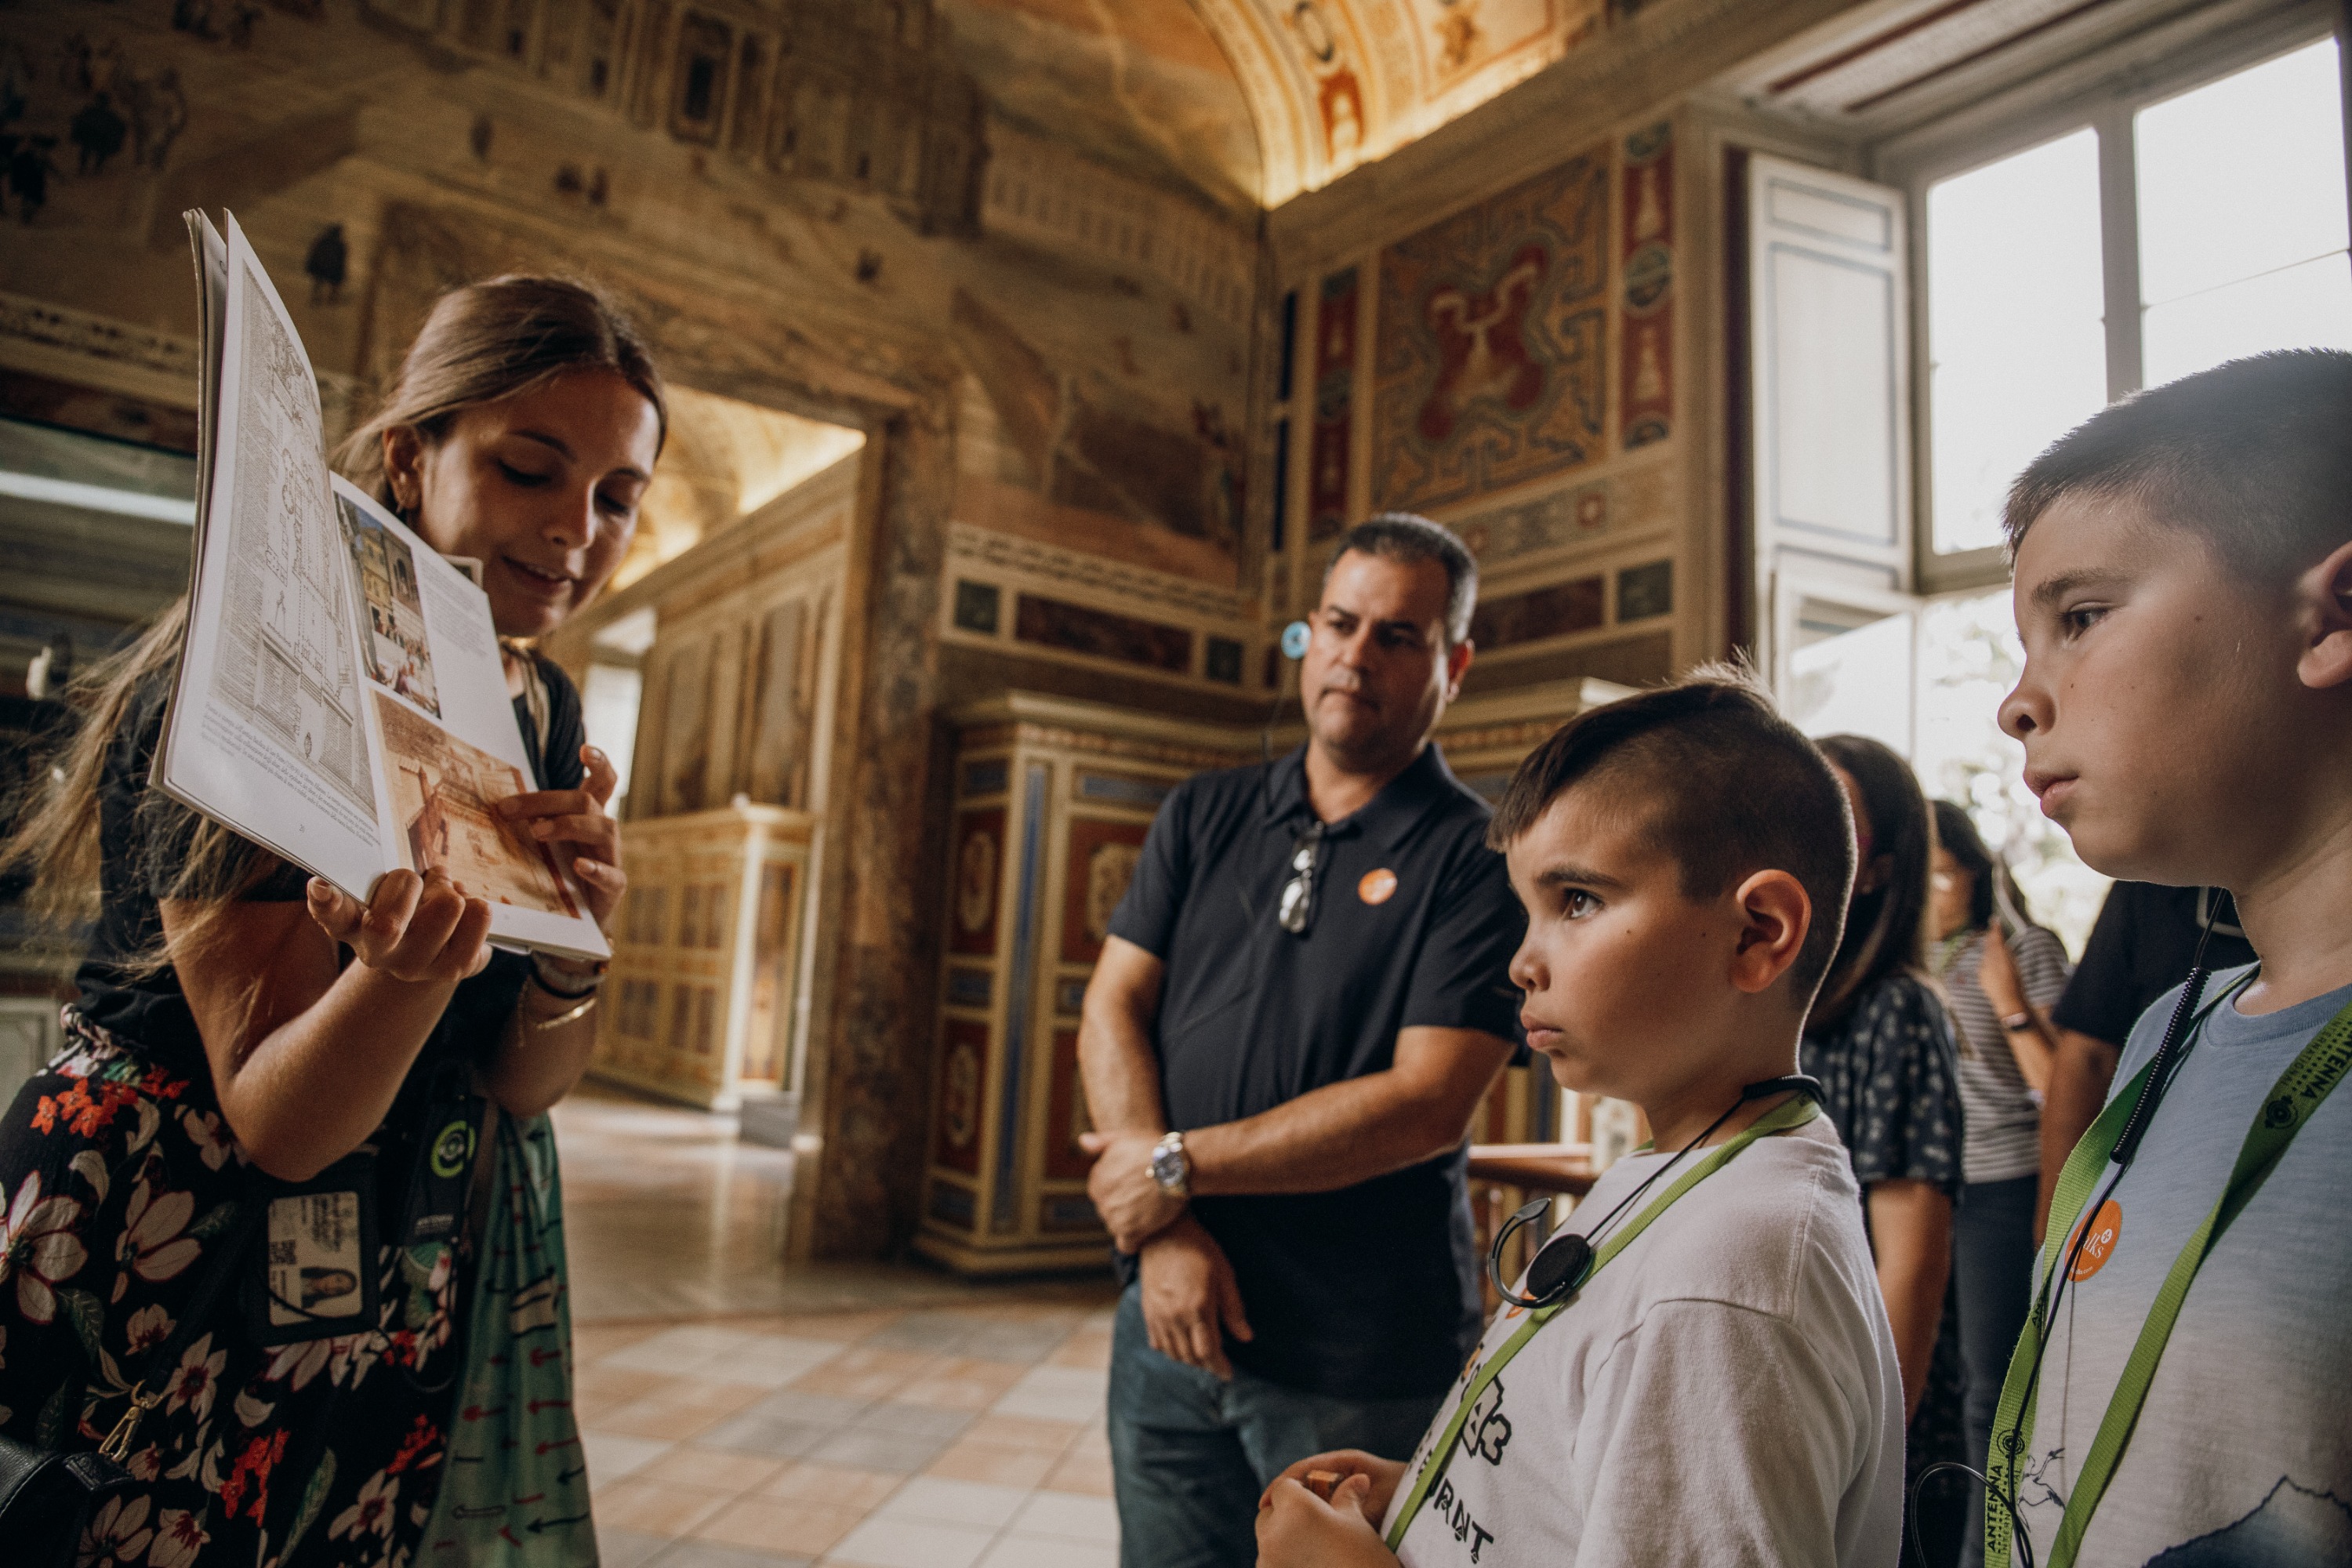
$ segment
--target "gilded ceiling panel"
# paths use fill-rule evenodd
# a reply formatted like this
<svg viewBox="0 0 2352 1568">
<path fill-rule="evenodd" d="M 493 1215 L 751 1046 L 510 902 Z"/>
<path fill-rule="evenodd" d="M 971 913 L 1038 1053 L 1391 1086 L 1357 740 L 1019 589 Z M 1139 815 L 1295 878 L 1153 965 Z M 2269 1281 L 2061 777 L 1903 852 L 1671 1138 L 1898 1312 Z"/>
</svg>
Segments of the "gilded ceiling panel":
<svg viewBox="0 0 2352 1568">
<path fill-rule="evenodd" d="M 1263 164 L 1262 201 L 1271 208 L 1407 144 L 1483 103 L 1598 36 L 1609 12 L 1608 0 L 1192 0 L 1194 7 L 1233 62 L 1256 125 Z"/>
</svg>

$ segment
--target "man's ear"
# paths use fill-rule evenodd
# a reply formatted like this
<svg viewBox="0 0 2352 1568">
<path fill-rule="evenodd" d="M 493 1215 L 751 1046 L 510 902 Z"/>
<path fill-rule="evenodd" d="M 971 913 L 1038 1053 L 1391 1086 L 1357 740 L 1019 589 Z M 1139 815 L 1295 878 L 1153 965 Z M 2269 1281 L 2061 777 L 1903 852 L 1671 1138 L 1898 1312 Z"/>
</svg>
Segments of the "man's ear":
<svg viewBox="0 0 2352 1568">
<path fill-rule="evenodd" d="M 1811 923 L 1811 901 L 1800 879 L 1785 870 L 1769 869 L 1751 874 L 1735 891 L 1734 898 L 1742 922 L 1733 959 L 1731 981 L 1740 992 L 1759 994 L 1779 981 L 1800 956 Z"/>
<path fill-rule="evenodd" d="M 1466 638 L 1450 645 L 1446 654 L 1446 699 L 1450 702 L 1458 697 L 1461 682 L 1474 661 L 1475 645 Z"/>
<path fill-rule="evenodd" d="M 2339 688 L 2352 682 L 2352 542 L 2344 543 L 2295 583 L 2296 613 L 2305 633 L 2305 645 L 2297 665 L 2297 675 L 2305 686 L 2317 690 Z"/>
</svg>

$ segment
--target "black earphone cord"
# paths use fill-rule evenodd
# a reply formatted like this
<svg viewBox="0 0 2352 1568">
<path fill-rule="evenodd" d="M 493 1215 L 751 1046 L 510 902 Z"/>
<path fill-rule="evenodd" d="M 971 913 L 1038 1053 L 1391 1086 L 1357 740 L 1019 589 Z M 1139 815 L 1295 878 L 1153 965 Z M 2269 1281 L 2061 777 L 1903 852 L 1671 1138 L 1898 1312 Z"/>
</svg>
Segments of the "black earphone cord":
<svg viewBox="0 0 2352 1568">
<path fill-rule="evenodd" d="M 1993 1441 L 2011 1454 L 2021 1443 L 2025 1412 L 2034 1405 L 2032 1396 L 2060 1307 L 2095 1218 L 2127 1170 L 2177 1068 L 2183 1035 L 2210 978 L 2205 957 L 2219 901 L 2209 908 L 2193 956 L 2191 969 L 2150 1065 L 2149 1073 L 2109 1159 L 2114 1169 L 2080 1211 L 2085 1222 L 2077 1225 L 2056 1276 L 2026 1382 L 2027 1395 L 2006 1435 L 1993 1434 Z M 1989 1506 L 1997 1501 L 2010 1520 L 2017 1568 L 2035 1568 L 2032 1542 L 2016 1510 L 2014 1492 L 2017 1469 L 2012 1464 L 2011 1489 L 2005 1493 L 1993 1488 L 1988 1476 L 1959 1460 L 1943 1460 L 1926 1467 L 1913 1483 L 1906 1510 L 1910 1549 L 1923 1565 L 1929 1562 L 1919 1534 L 1919 1497 L 1927 1480 L 1943 1470 L 1957 1470 L 1974 1479 L 1985 1491 Z"/>
<path fill-rule="evenodd" d="M 1530 1222 L 1553 1203 L 1550 1197 L 1537 1198 L 1510 1217 L 1497 1234 L 1490 1252 L 1489 1278 L 1501 1300 L 1521 1308 L 1541 1308 L 1574 1289 L 1581 1279 L 1592 1250 L 1603 1233 L 1655 1183 L 1695 1150 L 1705 1144 L 1741 1107 L 1777 1093 L 1793 1092 L 1810 1096 L 1819 1104 L 1823 1093 L 1820 1081 L 1803 1075 L 1790 1075 L 1745 1087 L 1738 1100 L 1604 1215 L 1590 1231 L 1560 1238 L 1560 1245 L 1582 1242 L 1582 1263 L 1565 1271 L 1559 1284 L 1533 1297 L 1521 1297 L 1506 1284 L 1499 1269 L 1503 1247 L 1517 1228 Z M 1538 1251 L 1538 1257 L 1553 1244 L 1548 1240 Z M 1535 1268 L 1531 1258 L 1528 1272 Z"/>
</svg>

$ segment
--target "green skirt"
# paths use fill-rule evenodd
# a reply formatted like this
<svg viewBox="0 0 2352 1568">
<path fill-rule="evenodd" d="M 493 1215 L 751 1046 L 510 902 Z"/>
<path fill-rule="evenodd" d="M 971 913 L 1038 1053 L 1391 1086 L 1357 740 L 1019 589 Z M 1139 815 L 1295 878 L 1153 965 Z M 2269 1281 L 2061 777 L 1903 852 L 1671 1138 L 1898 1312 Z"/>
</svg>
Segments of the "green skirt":
<svg viewBox="0 0 2352 1568">
<path fill-rule="evenodd" d="M 498 1117 L 487 1222 L 463 1345 L 465 1361 L 448 1436 L 447 1461 L 434 1515 L 424 1534 L 419 1568 L 593 1568 L 598 1563 L 584 1458 L 572 1408 L 572 1353 L 558 1159 L 551 1123 L 541 1114 L 522 1122 Z"/>
</svg>

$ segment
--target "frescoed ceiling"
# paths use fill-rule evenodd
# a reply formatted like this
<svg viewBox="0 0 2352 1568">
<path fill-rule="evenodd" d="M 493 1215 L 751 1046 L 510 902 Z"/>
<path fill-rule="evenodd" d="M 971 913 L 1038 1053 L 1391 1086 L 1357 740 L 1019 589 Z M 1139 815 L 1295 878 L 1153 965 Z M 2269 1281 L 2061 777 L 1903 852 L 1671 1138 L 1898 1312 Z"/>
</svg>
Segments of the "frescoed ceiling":
<svg viewBox="0 0 2352 1568">
<path fill-rule="evenodd" d="M 1598 36 L 1605 21 L 1606 0 L 1192 0 L 1233 63 L 1255 118 L 1264 171 L 1261 202 L 1269 209 L 1405 145 L 1485 102 Z"/>
<path fill-rule="evenodd" d="M 1486 101 L 1598 36 L 1612 8 L 1606 0 L 940 0 L 965 61 L 1000 111 L 1033 129 L 1066 139 L 1135 172 L 1175 176 L 1227 205 L 1274 207 L 1411 142 Z M 1616 0 L 1617 15 L 1638 9 L 1637 0 Z"/>
<path fill-rule="evenodd" d="M 939 12 L 953 30 L 955 55 L 980 82 L 994 110 L 1026 130 L 1078 146 L 1096 160 L 1164 185 L 1172 177 L 1233 211 L 1256 207 L 1265 181 L 1254 110 L 1225 53 L 1188 0 L 940 0 Z"/>
</svg>

